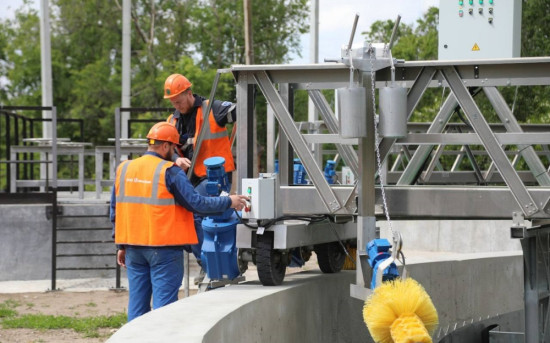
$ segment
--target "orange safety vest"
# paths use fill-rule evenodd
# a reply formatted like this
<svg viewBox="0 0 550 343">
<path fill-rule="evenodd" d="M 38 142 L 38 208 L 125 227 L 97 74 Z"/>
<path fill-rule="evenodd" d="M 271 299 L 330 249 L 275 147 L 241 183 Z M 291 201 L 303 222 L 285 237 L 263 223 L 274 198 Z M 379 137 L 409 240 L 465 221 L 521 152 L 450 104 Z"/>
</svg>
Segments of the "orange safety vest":
<svg viewBox="0 0 550 343">
<path fill-rule="evenodd" d="M 145 246 L 171 246 L 191 244 L 197 244 L 198 240 L 194 226 L 193 214 L 175 202 L 175 198 L 166 187 L 165 180 L 166 169 L 174 165 L 173 163 L 152 155 L 145 155 L 137 159 L 121 163 L 117 170 L 115 186 L 116 203 L 115 244 L 123 244 Z"/>
<path fill-rule="evenodd" d="M 194 169 L 194 173 L 199 177 L 203 177 L 206 176 L 206 168 L 203 163 L 205 159 L 212 157 L 219 156 L 225 159 L 224 167 L 226 172 L 230 172 L 235 170 L 235 167 L 229 138 L 225 127 L 220 127 L 216 121 L 213 112 L 210 110 L 209 117 L 209 131 L 203 138 L 199 154 L 197 157 Z M 203 111 L 207 110 L 208 101 L 203 101 L 202 106 L 198 109 L 196 114 L 195 139 L 199 136 L 203 121 Z M 176 126 L 176 120 L 172 115 L 166 120 L 172 124 Z M 193 142 L 194 148 L 196 142 Z"/>
</svg>

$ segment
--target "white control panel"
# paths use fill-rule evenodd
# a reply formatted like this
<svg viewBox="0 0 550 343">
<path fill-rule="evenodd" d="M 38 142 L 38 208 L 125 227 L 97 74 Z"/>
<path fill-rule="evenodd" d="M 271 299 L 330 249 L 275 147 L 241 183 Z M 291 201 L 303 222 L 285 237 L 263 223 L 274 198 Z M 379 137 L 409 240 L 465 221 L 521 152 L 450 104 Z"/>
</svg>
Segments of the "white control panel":
<svg viewBox="0 0 550 343">
<path fill-rule="evenodd" d="M 242 194 L 251 198 L 249 203 L 242 212 L 242 218 L 251 219 L 274 219 L 276 211 L 275 207 L 276 203 L 275 195 L 276 189 L 276 178 L 251 178 L 249 179 L 242 179 Z"/>
<path fill-rule="evenodd" d="M 440 0 L 439 15 L 439 35 L 438 60 L 444 60 L 495 59 L 520 57 L 522 0 Z"/>
</svg>

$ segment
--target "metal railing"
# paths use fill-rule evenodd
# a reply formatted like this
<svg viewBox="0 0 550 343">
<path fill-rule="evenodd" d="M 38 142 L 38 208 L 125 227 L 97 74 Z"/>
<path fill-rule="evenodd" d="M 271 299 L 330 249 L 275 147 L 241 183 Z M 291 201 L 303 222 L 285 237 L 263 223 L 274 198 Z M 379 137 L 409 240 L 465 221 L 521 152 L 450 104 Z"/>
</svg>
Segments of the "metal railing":
<svg viewBox="0 0 550 343">
<path fill-rule="evenodd" d="M 5 189 L 0 190 L 8 193 L 12 191 L 10 181 L 12 176 L 11 171 L 10 164 L 16 164 L 15 170 L 18 176 L 20 173 L 20 165 L 23 165 L 23 180 L 34 180 L 34 165 L 44 163 L 52 163 L 52 161 L 46 161 L 34 160 L 31 153 L 23 153 L 23 160 L 11 161 L 11 147 L 18 145 L 26 146 L 28 143 L 23 139 L 35 138 L 35 129 L 36 123 L 50 122 L 54 119 L 46 118 L 33 118 L 15 113 L 14 111 L 55 111 L 55 107 L 23 106 L 0 106 L 0 136 L 4 136 L 5 148 L 0 150 L 0 165 L 5 164 L 5 179 L 6 185 Z M 56 119 L 56 127 L 58 122 L 67 123 L 78 123 L 79 129 L 80 139 L 83 140 L 84 134 L 84 124 L 82 119 L 72 119 L 68 118 Z M 5 159 L 2 159 L 2 150 L 5 150 Z M 71 164 L 75 162 L 71 159 L 68 161 L 63 161 Z"/>
</svg>

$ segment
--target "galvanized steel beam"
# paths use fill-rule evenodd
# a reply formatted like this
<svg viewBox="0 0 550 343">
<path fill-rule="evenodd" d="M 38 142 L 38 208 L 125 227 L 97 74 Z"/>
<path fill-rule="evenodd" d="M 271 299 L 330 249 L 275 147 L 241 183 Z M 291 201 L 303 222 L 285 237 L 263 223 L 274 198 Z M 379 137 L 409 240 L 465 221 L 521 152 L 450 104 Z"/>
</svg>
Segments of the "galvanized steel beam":
<svg viewBox="0 0 550 343">
<path fill-rule="evenodd" d="M 272 107 L 281 128 L 292 145 L 305 168 L 311 180 L 318 190 L 321 197 L 330 213 L 334 213 L 343 208 L 342 207 L 321 171 L 321 169 L 315 161 L 305 141 L 296 127 L 292 118 L 288 110 L 284 105 L 281 97 L 273 85 L 266 72 L 256 72 L 253 75 L 262 92 Z"/>
<path fill-rule="evenodd" d="M 518 176 L 489 126 L 460 77 L 457 71 L 454 67 L 444 67 L 442 72 L 457 100 L 483 144 L 489 154 L 499 170 L 517 201 L 526 217 L 530 217 L 540 210 Z"/>
</svg>

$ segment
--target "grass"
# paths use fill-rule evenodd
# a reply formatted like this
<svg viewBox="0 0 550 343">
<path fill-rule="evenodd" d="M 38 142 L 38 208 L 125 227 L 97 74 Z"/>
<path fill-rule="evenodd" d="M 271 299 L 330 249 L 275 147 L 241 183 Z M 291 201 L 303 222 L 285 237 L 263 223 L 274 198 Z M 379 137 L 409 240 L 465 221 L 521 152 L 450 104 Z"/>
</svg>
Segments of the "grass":
<svg viewBox="0 0 550 343">
<path fill-rule="evenodd" d="M 13 317 L 17 315 L 17 311 L 14 309 L 20 305 L 19 303 L 13 300 L 9 299 L 4 302 L 5 303 L 0 303 L 0 319 L 5 318 Z"/>
<path fill-rule="evenodd" d="M 41 330 L 72 329 L 77 332 L 83 333 L 85 337 L 99 337 L 98 328 L 119 328 L 128 321 L 126 313 L 117 313 L 111 316 L 101 316 L 78 318 L 63 316 L 59 316 L 39 314 L 31 314 L 19 315 L 15 309 L 19 304 L 13 301 L 8 300 L 0 304 L 0 323 L 3 329 L 16 328 L 24 328 Z"/>
</svg>

